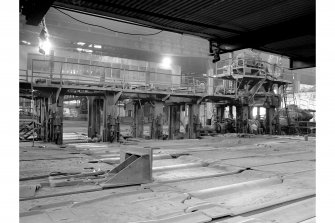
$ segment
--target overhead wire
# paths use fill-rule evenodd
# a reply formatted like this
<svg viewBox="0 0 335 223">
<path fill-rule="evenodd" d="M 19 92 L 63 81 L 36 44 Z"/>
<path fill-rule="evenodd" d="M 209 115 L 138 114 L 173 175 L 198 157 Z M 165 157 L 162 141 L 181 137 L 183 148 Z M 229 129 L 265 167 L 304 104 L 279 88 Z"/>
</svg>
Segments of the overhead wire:
<svg viewBox="0 0 335 223">
<path fill-rule="evenodd" d="M 99 25 L 86 22 L 80 20 L 64 12 L 56 7 L 54 7 L 56 10 L 69 17 L 76 21 L 77 21 L 84 24 L 97 27 L 110 31 L 122 34 L 137 36 L 149 36 L 156 35 L 163 32 L 163 30 L 161 30 L 155 33 L 146 34 L 132 33 L 125 32 L 119 31 L 112 29 Z"/>
</svg>

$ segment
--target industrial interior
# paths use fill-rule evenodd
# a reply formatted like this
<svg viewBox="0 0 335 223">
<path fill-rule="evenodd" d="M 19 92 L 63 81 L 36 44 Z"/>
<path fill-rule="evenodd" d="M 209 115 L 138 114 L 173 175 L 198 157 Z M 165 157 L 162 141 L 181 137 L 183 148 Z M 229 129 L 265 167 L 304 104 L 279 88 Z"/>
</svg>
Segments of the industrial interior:
<svg viewBox="0 0 335 223">
<path fill-rule="evenodd" d="M 316 222 L 315 203 L 316 121 L 315 0 L 252 1 L 248 0 L 235 1 L 207 0 L 179 1 L 165 0 L 145 1 L 21 0 L 20 5 L 19 44 L 19 154 L 20 222 L 70 222 L 117 222 L 160 223 L 171 222 L 270 223 L 309 223 Z"/>
</svg>

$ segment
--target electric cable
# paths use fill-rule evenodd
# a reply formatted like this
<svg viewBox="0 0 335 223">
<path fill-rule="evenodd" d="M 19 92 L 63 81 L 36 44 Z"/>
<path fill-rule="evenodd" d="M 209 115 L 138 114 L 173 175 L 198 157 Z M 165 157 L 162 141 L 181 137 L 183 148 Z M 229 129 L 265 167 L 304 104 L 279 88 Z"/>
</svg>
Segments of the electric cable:
<svg viewBox="0 0 335 223">
<path fill-rule="evenodd" d="M 147 34 L 128 33 L 126 32 L 118 31 L 102 26 L 98 25 L 85 22 L 78 19 L 70 15 L 55 7 L 54 7 L 56 10 L 69 17 L 72 18 L 72 19 L 84 24 L 97 27 L 108 30 L 109 31 L 110 31 L 122 34 L 137 36 L 149 36 L 156 35 L 164 31 L 162 30 L 161 30 L 155 33 Z"/>
</svg>

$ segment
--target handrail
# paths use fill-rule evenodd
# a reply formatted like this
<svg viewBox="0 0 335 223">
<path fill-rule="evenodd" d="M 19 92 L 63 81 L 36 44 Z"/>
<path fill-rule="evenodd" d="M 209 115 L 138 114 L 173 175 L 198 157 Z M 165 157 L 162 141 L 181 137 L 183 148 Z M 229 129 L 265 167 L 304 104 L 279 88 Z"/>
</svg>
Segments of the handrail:
<svg viewBox="0 0 335 223">
<path fill-rule="evenodd" d="M 160 74 L 164 75 L 175 76 L 180 77 L 182 75 L 176 74 L 169 74 L 156 71 L 144 70 L 145 71 L 140 70 L 136 70 L 123 68 L 122 67 L 118 68 L 119 67 L 106 66 L 96 65 L 88 64 L 78 63 L 70 62 L 60 61 L 46 60 L 36 59 L 32 59 L 32 61 L 48 62 L 48 63 L 52 62 L 53 63 L 57 63 L 68 64 L 77 65 L 93 67 L 109 69 L 120 70 L 120 71 L 124 70 L 125 71 L 138 72 L 147 73 L 145 72 Z M 190 75 L 191 76 L 186 76 L 186 77 L 195 77 Z M 185 75 L 182 76 L 185 77 L 185 76 Z M 132 65 L 127 65 L 130 66 Z M 36 73 L 35 71 L 34 73 Z"/>
<path fill-rule="evenodd" d="M 281 68 L 289 70 L 289 68 L 277 65 L 277 64 L 272 63 L 262 60 L 257 59 L 253 59 L 247 58 L 248 59 L 242 58 L 236 58 L 234 59 L 226 59 L 218 61 L 216 64 L 220 64 L 220 62 L 231 61 L 233 62 L 236 61 L 240 60 L 245 61 L 253 61 L 260 62 L 270 65 L 274 65 Z"/>
<path fill-rule="evenodd" d="M 229 66 L 230 68 L 230 74 L 234 68 L 237 69 L 242 69 L 247 67 L 255 70 L 264 71 L 264 73 L 267 73 L 271 75 L 271 76 L 275 73 L 279 73 L 278 77 L 279 76 L 282 76 L 284 74 L 293 74 L 293 72 L 287 68 L 277 65 L 279 64 L 270 63 L 266 61 L 257 59 L 243 58 L 237 58 L 233 59 L 227 59 L 217 62 L 216 66 L 216 70 L 223 70 L 228 69 Z M 266 72 L 267 67 L 268 68 L 272 68 L 274 70 L 271 72 Z M 252 63 L 247 63 L 250 62 Z M 280 72 L 275 72 L 278 71 Z"/>
<path fill-rule="evenodd" d="M 233 93 L 237 94 L 238 88 L 235 86 L 237 82 L 236 78 L 244 77 L 246 75 L 251 76 L 249 75 L 267 78 L 272 78 L 278 80 L 285 78 L 285 75 L 293 75 L 294 73 L 289 69 L 274 63 L 271 63 L 258 58 L 241 58 L 230 58 L 218 61 L 216 64 L 216 71 L 214 77 L 215 79 L 224 80 L 221 85 L 218 81 L 216 85 L 215 84 L 214 94 L 220 94 L 222 91 L 225 94 L 229 92 L 232 94 Z M 225 81 L 233 82 L 234 87 L 227 87 Z M 230 76 L 234 78 L 232 80 L 223 78 Z"/>
<path fill-rule="evenodd" d="M 129 69 L 122 66 L 118 67 L 107 66 L 59 61 L 54 61 L 37 59 L 33 59 L 32 64 L 31 75 L 29 75 L 27 69 L 26 79 L 28 82 L 35 83 L 41 79 L 43 83 L 64 85 L 64 83 L 83 85 L 98 84 L 100 86 L 107 87 L 115 84 L 117 85 L 121 85 L 123 89 L 137 87 L 144 87 L 145 90 L 162 89 L 173 91 L 178 90 L 187 90 L 194 93 L 200 91 L 207 92 L 207 84 L 208 78 L 202 77 L 195 77 L 190 75 L 186 75 L 160 72 L 159 68 L 153 69 L 146 67 L 146 70 L 142 69 L 138 65 L 138 69 Z M 41 63 L 38 66 L 37 63 Z"/>
<path fill-rule="evenodd" d="M 216 76 L 196 77 L 190 75 L 160 72 L 159 68 L 151 68 L 138 66 L 138 69 L 126 68 L 123 66 L 113 68 L 113 64 L 106 66 L 95 64 L 86 64 L 78 62 L 53 61 L 38 59 L 32 59 L 32 71 L 20 69 L 20 72 L 26 71 L 25 77 L 25 81 L 35 83 L 39 78 L 43 81 L 39 83 L 48 83 L 56 84 L 61 86 L 65 84 L 86 85 L 97 85 L 100 87 L 113 87 L 125 89 L 131 89 L 140 88 L 143 90 L 151 90 L 155 89 L 172 92 L 177 90 L 186 91 L 190 93 L 203 92 L 208 92 L 209 88 L 213 88 L 213 95 L 217 94 L 217 90 L 230 94 L 236 94 L 236 84 L 233 79 L 230 87 L 214 81 L 210 87 L 208 84 L 209 79 L 217 80 Z M 246 74 L 243 69 L 247 67 L 253 69 L 252 73 L 256 73 L 260 76 L 267 76 L 279 79 L 282 75 L 287 73 L 284 69 L 276 64 L 272 64 L 263 60 L 239 58 L 240 59 L 228 59 L 220 61 L 216 64 L 217 71 L 226 69 L 227 71 L 222 74 L 227 74 L 228 70 L 232 74 L 238 69 L 241 75 Z M 25 76 L 20 74 L 20 80 Z M 37 67 L 35 63 L 40 63 Z M 281 75 L 272 75 L 277 73 Z M 271 73 L 269 69 L 273 70 Z M 27 72 L 30 71 L 31 75 Z"/>
<path fill-rule="evenodd" d="M 21 72 L 19 72 L 19 79 L 22 80 L 21 77 L 24 76 L 25 81 L 29 82 L 28 75 L 28 70 L 24 69 L 19 69 L 19 71 L 24 71 L 26 73 L 23 75 L 21 75 Z"/>
</svg>

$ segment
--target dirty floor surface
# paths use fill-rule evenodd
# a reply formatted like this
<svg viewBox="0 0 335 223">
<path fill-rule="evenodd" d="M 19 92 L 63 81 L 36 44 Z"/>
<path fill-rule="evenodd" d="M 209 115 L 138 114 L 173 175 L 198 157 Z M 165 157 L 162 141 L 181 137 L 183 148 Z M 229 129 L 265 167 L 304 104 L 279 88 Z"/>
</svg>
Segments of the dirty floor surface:
<svg viewBox="0 0 335 223">
<path fill-rule="evenodd" d="M 20 222 L 66 223 L 83 222 L 187 222 L 193 223 L 208 222 L 236 223 L 301 222 L 315 222 L 315 137 L 305 141 L 303 137 L 257 136 L 243 138 L 231 134 L 200 139 L 161 141 L 132 139 L 125 145 L 105 143 L 74 143 L 61 147 L 48 143 L 36 142 L 33 148 L 31 142 L 20 143 Z M 54 187 L 50 182 L 50 174 L 56 176 L 67 174 L 87 174 L 111 170 L 120 163 L 120 149 L 153 147 L 153 182 L 145 184 L 111 188 L 104 188 L 96 181 Z"/>
</svg>

